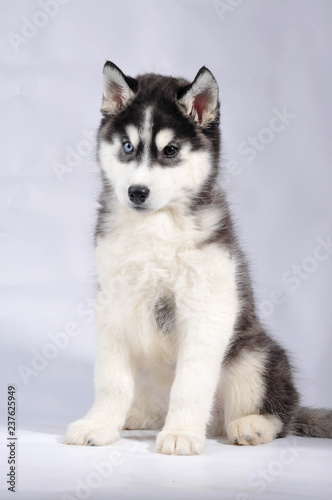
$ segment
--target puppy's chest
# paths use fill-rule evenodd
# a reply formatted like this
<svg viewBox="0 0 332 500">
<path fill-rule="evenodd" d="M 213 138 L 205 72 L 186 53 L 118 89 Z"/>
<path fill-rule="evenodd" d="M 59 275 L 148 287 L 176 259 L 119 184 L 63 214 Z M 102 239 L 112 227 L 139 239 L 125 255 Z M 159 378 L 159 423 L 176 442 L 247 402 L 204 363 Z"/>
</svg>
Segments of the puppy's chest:
<svg viewBox="0 0 332 500">
<path fill-rule="evenodd" d="M 147 232 L 142 234 L 136 233 L 131 234 L 123 231 L 117 234 L 112 235 L 99 243 L 96 249 L 97 267 L 99 282 L 102 287 L 112 286 L 118 290 L 122 289 L 130 293 L 141 293 L 148 290 L 152 290 L 156 287 L 172 289 L 178 277 L 184 271 L 182 267 L 186 265 L 182 258 L 183 250 L 181 242 L 162 238 L 157 234 Z"/>
<path fill-rule="evenodd" d="M 152 231 L 140 231 L 136 229 L 132 231 L 124 230 L 116 232 L 100 240 L 96 248 L 96 254 L 98 278 L 101 289 L 100 301 L 105 297 L 108 310 L 112 317 L 113 324 L 119 326 L 119 330 L 138 359 L 143 359 L 148 363 L 172 364 L 174 360 L 176 349 L 176 337 L 170 334 L 175 331 L 175 286 L 182 266 L 181 245 L 171 242 Z"/>
</svg>

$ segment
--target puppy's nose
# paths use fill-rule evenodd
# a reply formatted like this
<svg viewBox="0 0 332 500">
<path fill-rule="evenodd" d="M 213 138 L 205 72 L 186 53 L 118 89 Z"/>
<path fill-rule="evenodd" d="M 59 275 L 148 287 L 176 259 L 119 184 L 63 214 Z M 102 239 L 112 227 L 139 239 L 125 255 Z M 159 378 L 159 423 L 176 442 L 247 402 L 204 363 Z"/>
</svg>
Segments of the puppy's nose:
<svg viewBox="0 0 332 500">
<path fill-rule="evenodd" d="M 131 202 L 137 205 L 141 205 L 145 202 L 149 195 L 150 191 L 146 186 L 140 185 L 133 185 L 128 188 L 128 195 Z"/>
</svg>

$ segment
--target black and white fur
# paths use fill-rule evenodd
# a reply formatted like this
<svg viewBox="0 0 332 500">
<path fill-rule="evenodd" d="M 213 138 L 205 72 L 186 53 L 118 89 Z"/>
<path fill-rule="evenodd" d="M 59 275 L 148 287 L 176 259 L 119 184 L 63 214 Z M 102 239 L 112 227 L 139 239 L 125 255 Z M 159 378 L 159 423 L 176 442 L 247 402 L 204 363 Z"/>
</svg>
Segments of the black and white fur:
<svg viewBox="0 0 332 500">
<path fill-rule="evenodd" d="M 236 241 L 225 195 L 217 182 L 220 144 L 218 87 L 215 78 L 206 67 L 201 68 L 193 82 L 154 74 L 147 74 L 133 78 L 125 76 L 113 63 L 107 62 L 104 67 L 103 116 L 98 135 L 98 155 L 103 181 L 96 235 L 96 256 L 99 290 L 96 300 L 96 337 L 95 402 L 86 416 L 70 425 L 65 440 L 70 445 L 107 445 L 119 439 L 121 429 L 160 429 L 157 439 L 157 449 L 160 453 L 185 455 L 201 453 L 206 436 L 227 436 L 231 444 L 258 445 L 291 434 L 332 438 L 332 411 L 301 408 L 287 354 L 266 332 L 257 316 L 246 263 Z"/>
</svg>

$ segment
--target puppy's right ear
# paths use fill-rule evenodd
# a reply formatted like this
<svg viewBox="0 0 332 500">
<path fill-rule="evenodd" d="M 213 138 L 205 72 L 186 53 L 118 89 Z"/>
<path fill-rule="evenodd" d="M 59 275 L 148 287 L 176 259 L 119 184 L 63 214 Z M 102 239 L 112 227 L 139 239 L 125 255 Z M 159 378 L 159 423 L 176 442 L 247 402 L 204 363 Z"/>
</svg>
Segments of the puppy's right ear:
<svg viewBox="0 0 332 500">
<path fill-rule="evenodd" d="M 122 72 L 114 63 L 107 61 L 104 66 L 103 71 L 103 79 L 104 83 L 103 100 L 101 109 L 102 113 L 112 115 L 118 113 L 121 109 L 125 107 L 130 100 L 135 94 L 137 90 L 137 81 L 133 78 L 124 75 Z"/>
</svg>

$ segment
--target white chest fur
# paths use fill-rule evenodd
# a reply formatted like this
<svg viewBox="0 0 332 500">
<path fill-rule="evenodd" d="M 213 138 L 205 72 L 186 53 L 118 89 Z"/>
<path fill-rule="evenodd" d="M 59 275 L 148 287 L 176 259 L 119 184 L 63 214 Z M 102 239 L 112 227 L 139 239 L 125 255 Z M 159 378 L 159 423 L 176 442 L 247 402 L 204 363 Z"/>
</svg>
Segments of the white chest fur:
<svg viewBox="0 0 332 500">
<path fill-rule="evenodd" d="M 162 297 L 173 296 L 176 304 L 182 302 L 182 308 L 188 308 L 188 315 L 218 297 L 218 308 L 226 313 L 234 315 L 237 305 L 235 286 L 235 264 L 222 247 L 214 244 L 199 246 L 206 236 L 206 227 L 210 225 L 213 214 L 207 214 L 199 219 L 177 216 L 173 213 L 164 211 L 145 215 L 133 213 L 124 207 L 119 207 L 110 221 L 111 233 L 98 241 L 96 248 L 97 269 L 100 289 L 96 304 L 102 304 L 113 331 L 117 330 L 126 337 L 131 347 L 146 351 L 164 346 L 170 347 L 173 338 L 164 340 L 157 330 L 154 314 L 155 303 Z"/>
</svg>

